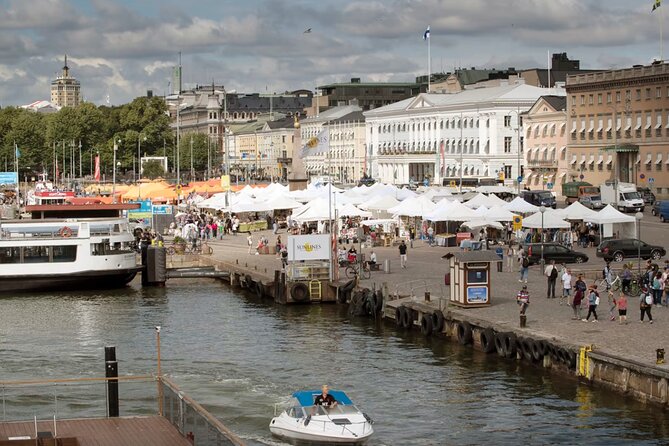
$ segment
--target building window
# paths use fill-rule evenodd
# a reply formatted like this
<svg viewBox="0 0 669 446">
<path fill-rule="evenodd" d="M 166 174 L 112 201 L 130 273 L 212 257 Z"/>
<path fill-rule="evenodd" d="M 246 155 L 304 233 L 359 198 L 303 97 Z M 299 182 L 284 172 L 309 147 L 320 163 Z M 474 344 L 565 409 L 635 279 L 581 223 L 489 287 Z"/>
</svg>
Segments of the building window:
<svg viewBox="0 0 669 446">
<path fill-rule="evenodd" d="M 597 98 L 597 102 L 598 104 L 602 104 L 602 95 L 603 94 L 599 93 Z"/>
<path fill-rule="evenodd" d="M 511 151 L 512 141 L 512 137 L 506 136 L 508 137 L 504 137 L 504 153 L 510 153 Z"/>
<path fill-rule="evenodd" d="M 646 88 L 646 100 L 650 100 L 651 98 L 651 88 Z"/>
<path fill-rule="evenodd" d="M 662 171 L 662 162 L 658 162 L 660 163 L 656 163 L 656 171 Z"/>
<path fill-rule="evenodd" d="M 511 125 L 511 116 L 509 115 L 505 115 L 504 118 L 504 127 L 510 127 Z"/>
<path fill-rule="evenodd" d="M 660 87 L 656 87 L 656 98 L 661 98 L 662 94 L 662 88 Z"/>
<path fill-rule="evenodd" d="M 581 95 L 581 104 L 582 106 L 585 105 L 585 96 L 583 95 Z"/>
<path fill-rule="evenodd" d="M 631 90 L 626 90 L 625 94 L 626 100 L 626 101 L 630 101 L 631 99 Z"/>
<path fill-rule="evenodd" d="M 571 97 L 571 104 L 569 105 L 574 106 L 576 105 L 576 97 L 577 96 L 573 95 Z"/>
<path fill-rule="evenodd" d="M 589 105 L 594 105 L 594 96 L 593 94 L 589 94 L 588 101 Z"/>
<path fill-rule="evenodd" d="M 607 102 L 609 105 L 612 101 L 612 97 L 611 92 L 608 92 L 607 95 Z"/>
<path fill-rule="evenodd" d="M 637 101 L 641 100 L 641 89 L 636 89 L 636 99 Z"/>
</svg>

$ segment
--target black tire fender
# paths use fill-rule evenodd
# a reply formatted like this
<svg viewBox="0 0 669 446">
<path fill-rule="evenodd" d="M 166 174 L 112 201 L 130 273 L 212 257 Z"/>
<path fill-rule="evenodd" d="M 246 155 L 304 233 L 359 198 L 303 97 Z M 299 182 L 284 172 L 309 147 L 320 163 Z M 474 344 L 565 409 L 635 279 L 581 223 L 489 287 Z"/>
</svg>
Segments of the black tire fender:
<svg viewBox="0 0 669 446">
<path fill-rule="evenodd" d="M 371 294 L 366 297 L 364 304 L 364 309 L 367 315 L 371 317 L 372 315 L 373 317 L 376 312 L 376 300 L 375 295 Z"/>
<path fill-rule="evenodd" d="M 523 357 L 528 361 L 533 361 L 533 359 L 531 347 L 531 340 L 528 338 L 519 338 L 517 342 L 519 347 L 519 351 L 521 352 Z"/>
<path fill-rule="evenodd" d="M 494 352 L 496 348 L 495 340 L 496 340 L 495 332 L 489 327 L 480 332 L 481 347 L 484 352 L 488 354 Z"/>
<path fill-rule="evenodd" d="M 431 315 L 425 314 L 424 313 L 421 317 L 420 326 L 421 324 L 421 333 L 425 336 L 429 336 L 431 335 L 433 330 L 432 323 L 432 319 Z"/>
<path fill-rule="evenodd" d="M 260 298 L 262 298 L 264 294 L 264 287 L 261 281 L 259 280 L 255 282 L 255 291 L 256 295 Z"/>
<path fill-rule="evenodd" d="M 532 358 L 535 362 L 538 362 L 542 360 L 544 355 L 542 347 L 540 343 L 539 342 L 532 339 L 528 339 L 531 354 Z"/>
<path fill-rule="evenodd" d="M 309 292 L 308 286 L 303 282 L 296 282 L 291 285 L 290 290 L 290 295 L 292 299 L 296 302 L 308 302 L 310 297 Z"/>
<path fill-rule="evenodd" d="M 563 348 L 560 348 L 558 351 L 558 355 L 560 359 L 560 361 L 566 364 L 568 364 L 569 360 L 569 351 Z"/>
<path fill-rule="evenodd" d="M 497 333 L 494 340 L 495 346 L 498 356 L 502 357 L 506 357 L 505 346 L 505 334 L 503 333 Z"/>
<path fill-rule="evenodd" d="M 517 351 L 517 347 L 516 342 L 517 340 L 515 334 L 511 333 L 506 333 L 504 339 L 504 348 L 505 354 L 507 358 L 515 358 Z"/>
<path fill-rule="evenodd" d="M 341 287 L 340 288 L 340 292 L 348 293 L 350 291 L 355 287 L 355 279 L 351 280 Z"/>
<path fill-rule="evenodd" d="M 402 327 L 403 320 L 404 316 L 403 317 L 404 307 L 395 307 L 395 323 L 397 327 Z"/>
<path fill-rule="evenodd" d="M 442 311 L 440 310 L 435 310 L 432 314 L 432 327 L 434 332 L 440 333 L 443 331 L 445 319 Z"/>
<path fill-rule="evenodd" d="M 402 322 L 402 327 L 408 329 L 412 327 L 414 321 L 413 312 L 410 308 L 404 306 Z"/>
<path fill-rule="evenodd" d="M 375 298 L 376 308 L 376 313 L 381 313 L 383 309 L 383 295 L 381 291 L 382 290 L 377 290 Z"/>
<path fill-rule="evenodd" d="M 571 369 L 576 369 L 577 359 L 577 353 L 573 351 L 568 351 L 568 359 L 567 366 Z"/>
<path fill-rule="evenodd" d="M 470 324 L 466 321 L 462 321 L 457 323 L 457 336 L 458 342 L 462 345 L 467 345 L 472 343 L 472 329 Z"/>
</svg>

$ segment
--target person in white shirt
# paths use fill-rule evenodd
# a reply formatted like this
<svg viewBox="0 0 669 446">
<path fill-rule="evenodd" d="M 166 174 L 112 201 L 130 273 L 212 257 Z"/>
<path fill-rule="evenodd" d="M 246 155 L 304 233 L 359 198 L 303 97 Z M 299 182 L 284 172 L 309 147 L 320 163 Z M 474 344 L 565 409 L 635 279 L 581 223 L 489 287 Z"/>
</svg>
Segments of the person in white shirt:
<svg viewBox="0 0 669 446">
<path fill-rule="evenodd" d="M 554 260 L 551 260 L 549 265 L 546 266 L 544 273 L 547 278 L 547 298 L 555 298 L 555 292 L 556 282 L 558 275 L 558 271 Z"/>
<path fill-rule="evenodd" d="M 560 306 L 564 302 L 565 304 L 569 304 L 568 299 L 571 297 L 572 281 L 571 269 L 566 269 L 561 278 L 563 285 L 563 291 L 562 296 L 560 299 Z"/>
<path fill-rule="evenodd" d="M 376 253 L 372 250 L 370 254 L 369 260 L 369 264 L 371 264 L 373 265 L 377 263 L 377 258 Z"/>
</svg>

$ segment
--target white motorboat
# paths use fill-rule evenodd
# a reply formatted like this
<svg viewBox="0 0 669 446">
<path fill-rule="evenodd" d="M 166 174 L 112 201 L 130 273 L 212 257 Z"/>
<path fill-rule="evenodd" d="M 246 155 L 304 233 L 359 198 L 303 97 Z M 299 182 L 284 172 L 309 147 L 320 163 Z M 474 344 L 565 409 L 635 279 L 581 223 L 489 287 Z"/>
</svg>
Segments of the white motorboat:
<svg viewBox="0 0 669 446">
<path fill-rule="evenodd" d="M 279 415 L 271 419 L 270 430 L 274 435 L 283 439 L 299 443 L 340 444 L 362 444 L 367 441 L 374 431 L 372 426 L 373 422 L 368 416 L 358 409 L 343 391 L 335 390 L 330 390 L 329 394 L 335 398 L 337 405 L 330 407 L 314 405 L 315 399 L 322 391 L 316 390 L 312 391 L 299 391 L 294 393 L 290 405 Z"/>
<path fill-rule="evenodd" d="M 132 248 L 134 237 L 129 231 L 127 218 L 90 218 L 80 219 L 11 220 L 0 222 L 0 292 L 7 292 L 55 289 L 94 288 L 100 289 L 124 286 L 133 279 L 141 267 L 137 265 L 136 254 Z"/>
</svg>

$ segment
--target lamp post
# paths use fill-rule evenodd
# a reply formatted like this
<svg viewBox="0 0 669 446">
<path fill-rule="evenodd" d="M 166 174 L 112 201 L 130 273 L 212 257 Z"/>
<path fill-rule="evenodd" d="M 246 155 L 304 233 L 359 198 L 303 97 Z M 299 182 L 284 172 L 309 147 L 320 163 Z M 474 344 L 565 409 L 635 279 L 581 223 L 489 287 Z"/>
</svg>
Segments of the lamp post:
<svg viewBox="0 0 669 446">
<path fill-rule="evenodd" d="M 543 274 L 544 256 L 544 214 L 546 211 L 546 207 L 542 205 L 539 209 L 541 214 L 541 232 L 540 236 L 541 250 L 541 258 L 542 272 Z"/>
<path fill-rule="evenodd" d="M 142 180 L 141 179 L 141 148 L 142 134 L 140 133 L 138 134 L 137 155 L 138 155 L 137 160 L 137 166 L 136 181 Z M 146 136 L 144 136 L 142 140 L 146 141 Z"/>
<path fill-rule="evenodd" d="M 118 147 L 118 142 L 120 142 L 120 140 L 116 141 L 115 139 L 113 146 L 113 176 L 112 195 L 112 199 L 113 203 L 116 203 L 115 187 L 116 185 L 116 158 Z"/>
<path fill-rule="evenodd" d="M 637 251 L 638 258 L 637 256 L 638 264 L 638 273 L 640 276 L 641 272 L 641 261 L 640 248 L 641 244 L 640 235 L 640 228 L 641 220 L 643 217 L 643 213 L 638 211 L 635 215 L 637 227 Z"/>
</svg>

